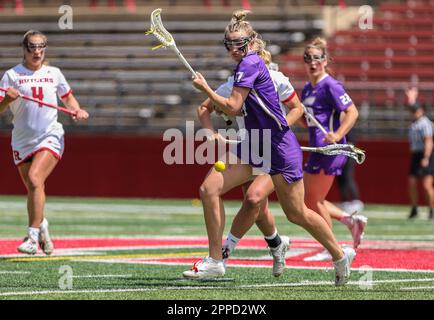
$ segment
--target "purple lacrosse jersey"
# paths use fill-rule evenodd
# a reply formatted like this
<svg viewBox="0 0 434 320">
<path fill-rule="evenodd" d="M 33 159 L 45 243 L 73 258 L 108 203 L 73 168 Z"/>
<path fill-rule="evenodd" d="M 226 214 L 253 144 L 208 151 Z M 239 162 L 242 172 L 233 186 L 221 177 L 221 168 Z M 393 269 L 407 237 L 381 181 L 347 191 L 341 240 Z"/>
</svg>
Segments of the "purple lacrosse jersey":
<svg viewBox="0 0 434 320">
<path fill-rule="evenodd" d="M 299 144 L 294 134 L 288 125 L 280 107 L 278 94 L 275 88 L 269 72 L 263 60 L 254 52 L 250 52 L 239 62 L 234 71 L 234 87 L 242 87 L 251 89 L 245 101 L 245 128 L 249 136 L 252 150 L 259 145 L 259 154 L 265 144 L 269 144 L 271 151 L 267 173 L 271 175 L 280 173 L 288 183 L 292 183 L 301 179 L 303 174 L 302 167 L 302 156 Z M 260 133 L 265 129 L 270 130 L 271 139 L 264 141 L 263 135 L 259 133 L 259 138 L 252 142 L 252 130 L 257 129 Z M 250 164 L 255 167 L 258 166 L 249 160 Z"/>
<path fill-rule="evenodd" d="M 306 84 L 302 92 L 301 99 L 308 112 L 310 112 L 327 131 L 336 131 L 340 124 L 340 118 L 341 112 L 353 104 L 352 100 L 346 92 L 342 84 L 331 76 L 327 75 L 314 87 L 309 83 Z M 341 155 L 333 156 L 322 155 L 317 153 L 311 153 L 307 162 L 304 167 L 305 172 L 314 174 L 318 173 L 322 170 L 328 175 L 340 175 L 347 160 L 345 156 Z M 309 129 L 309 146 L 314 147 L 320 147 L 328 144 L 324 140 L 324 134 L 314 124 L 308 117 L 306 117 Z M 337 143 L 346 144 L 345 137 Z"/>
</svg>

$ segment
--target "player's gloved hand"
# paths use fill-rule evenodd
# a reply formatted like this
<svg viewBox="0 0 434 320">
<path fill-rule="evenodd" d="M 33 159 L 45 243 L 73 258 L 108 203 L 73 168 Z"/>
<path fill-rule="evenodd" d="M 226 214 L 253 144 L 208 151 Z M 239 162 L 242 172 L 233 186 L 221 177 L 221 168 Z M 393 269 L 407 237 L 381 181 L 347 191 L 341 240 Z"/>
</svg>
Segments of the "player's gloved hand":
<svg viewBox="0 0 434 320">
<path fill-rule="evenodd" d="M 203 75 L 198 72 L 196 72 L 196 78 L 193 79 L 193 83 L 194 87 L 202 91 L 205 91 L 208 86 L 206 79 L 203 76 Z"/>
<path fill-rule="evenodd" d="M 73 118 L 74 120 L 79 121 L 86 120 L 90 117 L 89 116 L 88 112 L 82 109 L 79 109 L 76 114 Z"/>
<path fill-rule="evenodd" d="M 418 95 L 418 89 L 416 87 L 412 87 L 408 89 L 407 89 L 405 93 L 406 93 L 407 99 L 409 105 L 414 105 L 416 103 Z"/>
<path fill-rule="evenodd" d="M 210 142 L 217 141 L 217 142 L 221 141 L 225 141 L 225 138 L 223 137 L 218 133 L 213 133 L 212 135 L 208 135 L 207 137 L 207 141 Z"/>
<path fill-rule="evenodd" d="M 6 94 L 5 92 L 5 98 L 7 102 L 11 102 L 16 100 L 21 95 L 19 91 L 12 87 L 9 87 L 7 90 Z"/>
<path fill-rule="evenodd" d="M 217 115 L 221 116 L 223 113 L 220 108 L 214 105 L 214 109 Z"/>
<path fill-rule="evenodd" d="M 330 144 L 338 143 L 342 138 L 341 136 L 334 132 L 330 132 L 325 135 L 324 140 L 325 141 Z"/>
</svg>

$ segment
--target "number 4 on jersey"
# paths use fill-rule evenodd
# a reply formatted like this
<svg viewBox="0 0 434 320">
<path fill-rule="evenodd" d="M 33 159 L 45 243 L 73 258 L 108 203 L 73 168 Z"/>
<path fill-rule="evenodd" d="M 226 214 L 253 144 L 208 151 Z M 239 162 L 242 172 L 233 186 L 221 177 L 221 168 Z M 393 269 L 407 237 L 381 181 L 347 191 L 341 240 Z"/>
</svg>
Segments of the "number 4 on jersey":
<svg viewBox="0 0 434 320">
<path fill-rule="evenodd" d="M 44 96 L 43 95 L 43 88 L 41 87 L 31 87 L 33 99 L 34 98 L 39 100 L 43 100 Z M 39 107 L 42 107 L 43 105 L 39 103 Z"/>
</svg>

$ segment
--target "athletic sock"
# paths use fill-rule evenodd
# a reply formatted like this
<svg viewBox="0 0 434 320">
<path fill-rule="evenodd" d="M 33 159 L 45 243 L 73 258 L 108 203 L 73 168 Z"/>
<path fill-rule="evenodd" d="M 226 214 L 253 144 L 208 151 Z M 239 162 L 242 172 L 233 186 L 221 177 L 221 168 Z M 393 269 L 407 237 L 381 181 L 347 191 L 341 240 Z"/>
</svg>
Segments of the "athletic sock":
<svg viewBox="0 0 434 320">
<path fill-rule="evenodd" d="M 214 264 L 217 264 L 222 263 L 222 260 L 218 260 L 211 257 L 208 257 L 208 262 L 210 262 Z"/>
<path fill-rule="evenodd" d="M 30 238 L 35 242 L 37 243 L 38 241 L 40 229 L 39 228 L 35 228 L 29 227 L 28 230 L 28 234 L 29 238 Z"/>
<path fill-rule="evenodd" d="M 43 221 L 40 226 L 40 231 L 44 236 L 46 240 L 50 239 L 50 237 L 48 229 L 48 222 L 44 217 Z"/>
<path fill-rule="evenodd" d="M 42 231 L 46 231 L 48 227 L 48 221 L 44 218 L 41 224 L 40 225 L 40 230 Z"/>
<path fill-rule="evenodd" d="M 224 245 L 224 247 L 228 247 L 231 253 L 232 252 L 233 252 L 236 246 L 240 240 L 240 239 L 236 237 L 231 233 L 229 232 L 225 242 Z"/>
<path fill-rule="evenodd" d="M 270 236 L 264 236 L 265 241 L 267 242 L 269 248 L 274 248 L 278 247 L 281 243 L 282 241 L 276 229 L 275 232 Z"/>
</svg>

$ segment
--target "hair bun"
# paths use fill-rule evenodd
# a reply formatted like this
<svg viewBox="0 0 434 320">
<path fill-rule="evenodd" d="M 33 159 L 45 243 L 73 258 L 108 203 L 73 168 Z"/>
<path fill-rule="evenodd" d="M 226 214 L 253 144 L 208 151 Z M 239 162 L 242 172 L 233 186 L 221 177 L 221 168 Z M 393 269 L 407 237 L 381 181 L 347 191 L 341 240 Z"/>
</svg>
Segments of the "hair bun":
<svg viewBox="0 0 434 320">
<path fill-rule="evenodd" d="M 315 46 L 326 48 L 327 48 L 327 42 L 324 38 L 318 37 L 314 39 L 311 44 Z"/>
<path fill-rule="evenodd" d="M 236 23 L 238 23 L 246 20 L 247 15 L 251 12 L 247 10 L 236 10 L 232 15 L 232 17 L 231 22 Z"/>
</svg>

